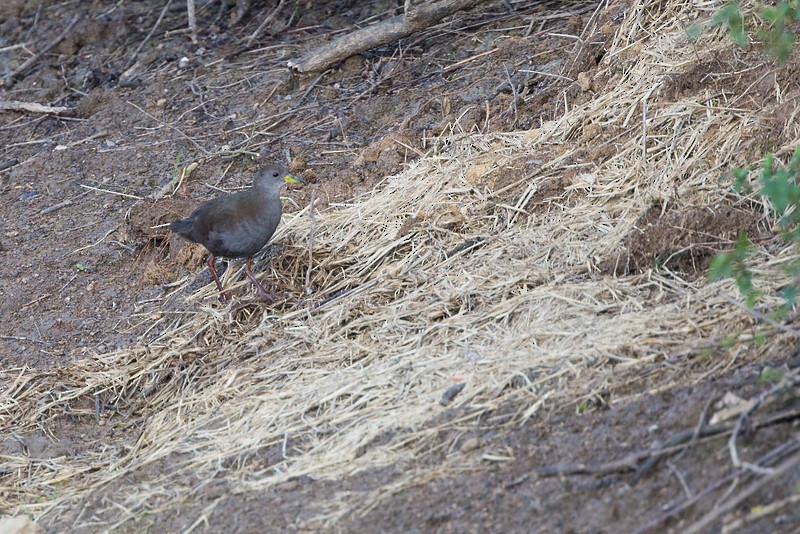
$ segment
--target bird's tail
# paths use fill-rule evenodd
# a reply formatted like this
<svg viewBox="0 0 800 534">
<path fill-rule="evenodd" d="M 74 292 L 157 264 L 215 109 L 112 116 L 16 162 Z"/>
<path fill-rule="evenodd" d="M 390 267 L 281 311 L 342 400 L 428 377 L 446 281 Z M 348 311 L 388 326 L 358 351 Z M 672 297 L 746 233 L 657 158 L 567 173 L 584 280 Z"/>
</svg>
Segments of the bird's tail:
<svg viewBox="0 0 800 534">
<path fill-rule="evenodd" d="M 193 224 L 190 219 L 179 219 L 174 221 L 169 224 L 169 229 L 174 232 L 184 236 L 189 234 L 191 232 Z"/>
</svg>

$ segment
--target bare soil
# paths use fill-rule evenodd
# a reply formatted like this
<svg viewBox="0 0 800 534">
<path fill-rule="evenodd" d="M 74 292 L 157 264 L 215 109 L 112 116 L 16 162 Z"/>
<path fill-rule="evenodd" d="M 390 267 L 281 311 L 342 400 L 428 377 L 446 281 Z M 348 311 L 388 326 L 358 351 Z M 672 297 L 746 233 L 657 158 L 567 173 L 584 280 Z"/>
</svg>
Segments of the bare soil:
<svg viewBox="0 0 800 534">
<path fill-rule="evenodd" d="M 0 162 L 17 162 L 0 173 L 0 260 L 5 277 L 0 289 L 0 362 L 6 387 L 28 368 L 55 374 L 80 358 L 154 340 L 187 310 L 185 297 L 210 282 L 203 250 L 173 238 L 162 225 L 186 213 L 203 200 L 246 185 L 261 161 L 284 161 L 310 185 L 287 191 L 286 214 L 321 198 L 320 209 L 347 202 L 419 157 L 433 139 L 449 129 L 488 132 L 525 130 L 558 116 L 565 101 L 577 106 L 588 95 L 565 79 L 593 71 L 624 7 L 604 7 L 599 32 L 576 57 L 567 54 L 597 5 L 513 2 L 491 3 L 413 36 L 351 58 L 320 75 L 297 75 L 284 62 L 372 17 L 384 18 L 400 12 L 395 2 L 290 2 L 249 50 L 241 44 L 274 5 L 255 1 L 240 22 L 217 1 L 199 5 L 199 45 L 185 33 L 185 3 L 175 3 L 146 43 L 165 2 L 41 2 L 9 2 L 0 8 L 0 47 L 27 46 L 0 52 L 0 74 L 5 75 L 64 29 L 75 14 L 83 16 L 74 32 L 0 93 L 0 98 L 71 107 L 75 112 L 63 115 L 10 112 L 0 113 Z M 546 476 L 540 469 L 565 464 L 600 466 L 645 450 L 698 423 L 726 393 L 752 399 L 775 386 L 763 369 L 787 372 L 798 367 L 797 352 L 788 349 L 782 361 L 761 361 L 748 354 L 724 365 L 697 354 L 643 368 L 586 378 L 583 399 L 568 407 L 550 409 L 517 430 L 498 425 L 523 407 L 510 403 L 457 438 L 458 450 L 441 450 L 426 457 L 432 471 L 445 455 L 462 454 L 468 467 L 458 476 L 433 477 L 425 485 L 403 486 L 403 465 L 366 472 L 345 480 L 298 479 L 260 493 L 234 494 L 223 482 L 198 489 L 196 499 L 115 527 L 122 532 L 178 532 L 198 523 L 210 531 L 310 530 L 318 495 L 345 493 L 355 500 L 382 488 L 389 496 L 377 507 L 365 506 L 336 522 L 336 531 L 457 532 L 624 532 L 644 529 L 657 520 L 675 530 L 704 516 L 722 496 L 757 479 L 748 473 L 699 495 L 731 472 L 727 436 L 698 440 L 697 445 L 638 474 L 634 468 Z M 671 211 L 658 204 L 646 212 L 619 252 L 600 261 L 599 271 L 620 276 L 664 267 L 690 278 L 707 276 L 708 261 L 743 230 L 758 241 L 774 238 L 754 207 L 721 205 Z M 90 400 L 21 437 L 1 422 L 0 454 L 52 459 L 102 447 L 110 432 L 128 432 L 135 443 L 137 428 L 108 428 L 95 421 L 96 406 Z M 789 417 L 743 433 L 738 454 L 754 462 L 798 433 L 798 419 Z M 800 470 L 793 469 L 741 501 L 734 516 L 798 494 Z M 39 521 L 52 532 L 68 531 L 77 519 L 105 509 L 127 482 L 122 480 L 94 492 L 82 510 Z M 791 532 L 800 522 L 800 509 L 795 504 L 741 526 L 745 532 Z M 671 81 L 675 94 L 710 87 L 717 79 L 699 75 L 726 65 L 701 65 Z M 567 175 L 539 189 L 532 210 L 546 212 L 572 178 Z M 616 131 L 602 131 L 589 161 L 607 157 Z M 169 457 L 135 475 L 141 481 L 170 469 Z M 537 164 L 523 161 L 502 180 L 512 184 Z M 250 288 L 243 285 L 238 296 L 246 306 L 262 306 Z M 179 185 L 175 175 L 192 161 L 201 164 Z M 756 70 L 735 84 L 744 87 L 764 76 Z M 296 288 L 272 287 L 286 301 Z M 770 125 L 763 124 L 759 143 L 768 144 Z M 797 407 L 797 399 L 785 399 L 776 410 Z M 22 503 L 6 494 L 9 513 Z M 755 88 L 771 91 L 774 84 L 765 82 Z M 279 259 L 280 243 L 268 252 Z M 719 517 L 707 528 L 719 530 Z"/>
</svg>

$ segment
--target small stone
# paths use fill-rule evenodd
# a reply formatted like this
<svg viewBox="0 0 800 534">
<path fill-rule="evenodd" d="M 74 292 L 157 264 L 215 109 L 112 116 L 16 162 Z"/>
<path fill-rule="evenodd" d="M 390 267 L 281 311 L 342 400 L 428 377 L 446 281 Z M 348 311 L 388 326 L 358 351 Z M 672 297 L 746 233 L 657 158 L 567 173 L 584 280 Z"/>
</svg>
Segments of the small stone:
<svg viewBox="0 0 800 534">
<path fill-rule="evenodd" d="M 44 534 L 45 532 L 44 528 L 36 524 L 27 516 L 4 516 L 0 517 L 0 532 L 10 534 Z"/>
<path fill-rule="evenodd" d="M 460 448 L 461 452 L 469 452 L 474 450 L 480 447 L 482 442 L 477 438 L 470 438 L 463 442 Z"/>
<path fill-rule="evenodd" d="M 592 85 L 592 80 L 590 76 L 587 72 L 582 72 L 577 75 L 577 80 L 581 90 L 585 92 L 590 90 Z"/>
</svg>

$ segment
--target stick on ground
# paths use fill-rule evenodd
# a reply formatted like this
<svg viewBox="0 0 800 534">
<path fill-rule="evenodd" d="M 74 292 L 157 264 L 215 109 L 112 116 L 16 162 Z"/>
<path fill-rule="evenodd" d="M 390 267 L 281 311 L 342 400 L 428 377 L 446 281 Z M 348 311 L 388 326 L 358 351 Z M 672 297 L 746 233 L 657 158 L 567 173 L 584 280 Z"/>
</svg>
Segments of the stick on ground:
<svg viewBox="0 0 800 534">
<path fill-rule="evenodd" d="M 375 25 L 371 25 L 346 35 L 309 52 L 298 60 L 290 60 L 287 66 L 303 73 L 321 71 L 326 69 L 335 63 L 353 55 L 378 46 L 389 43 L 436 24 L 444 18 L 459 11 L 473 7 L 486 0 L 441 0 L 428 5 L 410 6 L 410 2 L 406 2 L 406 9 L 404 14 Z"/>
<path fill-rule="evenodd" d="M 76 14 L 63 32 L 36 54 L 27 60 L 13 71 L 6 76 L 4 80 L 4 85 L 8 87 L 13 83 L 14 78 L 24 73 L 45 54 L 59 43 L 70 34 L 81 18 L 81 14 Z"/>
<path fill-rule="evenodd" d="M 33 113 L 45 113 L 60 114 L 68 112 L 72 108 L 60 106 L 50 106 L 31 102 L 11 101 L 0 101 L 0 111 L 12 110 L 15 111 L 25 111 Z"/>
</svg>

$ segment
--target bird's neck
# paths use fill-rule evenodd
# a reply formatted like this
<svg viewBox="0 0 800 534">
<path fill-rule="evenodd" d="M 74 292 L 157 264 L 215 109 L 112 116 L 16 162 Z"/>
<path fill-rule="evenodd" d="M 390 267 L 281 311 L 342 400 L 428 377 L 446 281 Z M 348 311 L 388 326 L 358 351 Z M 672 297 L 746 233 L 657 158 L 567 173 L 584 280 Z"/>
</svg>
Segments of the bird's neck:
<svg viewBox="0 0 800 534">
<path fill-rule="evenodd" d="M 255 194 L 265 197 L 278 197 L 280 192 L 280 187 L 277 188 L 273 187 L 254 185 L 250 190 Z"/>
</svg>

